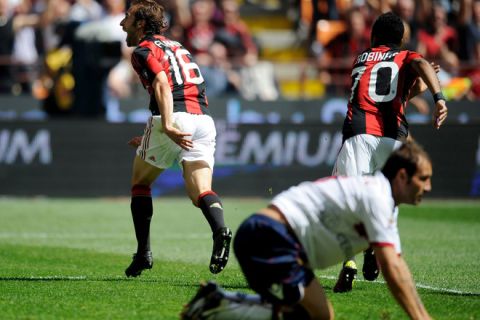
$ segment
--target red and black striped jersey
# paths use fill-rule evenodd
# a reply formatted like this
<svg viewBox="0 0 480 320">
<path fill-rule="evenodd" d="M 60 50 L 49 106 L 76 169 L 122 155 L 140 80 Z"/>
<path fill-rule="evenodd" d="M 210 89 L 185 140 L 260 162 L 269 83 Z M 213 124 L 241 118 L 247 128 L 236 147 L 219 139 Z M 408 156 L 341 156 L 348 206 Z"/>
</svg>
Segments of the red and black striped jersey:
<svg viewBox="0 0 480 320">
<path fill-rule="evenodd" d="M 194 62 L 191 54 L 179 43 L 159 35 L 149 35 L 143 39 L 134 51 L 132 55 L 132 64 L 142 83 L 150 95 L 150 104 L 149 108 L 153 115 L 158 115 L 160 114 L 152 84 L 157 74 L 163 70 L 166 74 L 169 82 L 173 97 L 174 112 L 186 112 L 194 114 L 209 114 L 206 93 L 206 86 L 198 65 Z"/>
<path fill-rule="evenodd" d="M 352 79 L 351 94 L 349 98 L 347 114 L 343 126 L 343 139 L 345 140 L 352 136 L 360 134 L 369 134 L 382 137 L 388 137 L 396 139 L 400 139 L 408 135 L 408 124 L 405 117 L 405 110 L 410 91 L 418 77 L 416 73 L 410 65 L 411 61 L 422 56 L 418 53 L 393 47 L 379 46 L 379 47 L 367 49 L 357 57 L 354 63 L 351 75 Z"/>
</svg>

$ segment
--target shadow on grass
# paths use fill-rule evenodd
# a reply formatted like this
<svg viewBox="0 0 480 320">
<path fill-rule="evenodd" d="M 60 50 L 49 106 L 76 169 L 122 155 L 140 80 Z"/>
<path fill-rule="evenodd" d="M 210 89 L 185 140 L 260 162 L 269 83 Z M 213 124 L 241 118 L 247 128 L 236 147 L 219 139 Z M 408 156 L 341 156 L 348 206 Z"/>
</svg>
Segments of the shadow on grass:
<svg viewBox="0 0 480 320">
<path fill-rule="evenodd" d="M 200 285 L 200 281 L 196 281 L 195 283 L 185 283 L 185 281 L 180 280 L 176 281 L 161 279 L 155 279 L 149 278 L 145 279 L 135 279 L 123 277 L 100 277 L 78 276 L 21 276 L 1 277 L 0 275 L 0 282 L 5 281 L 14 281 L 37 282 L 53 282 L 57 281 L 78 282 L 131 282 L 152 283 L 167 284 L 171 286 L 182 287 L 190 288 L 188 287 L 196 288 Z M 248 289 L 248 286 L 244 285 L 222 285 L 223 288 L 230 289 Z"/>
</svg>

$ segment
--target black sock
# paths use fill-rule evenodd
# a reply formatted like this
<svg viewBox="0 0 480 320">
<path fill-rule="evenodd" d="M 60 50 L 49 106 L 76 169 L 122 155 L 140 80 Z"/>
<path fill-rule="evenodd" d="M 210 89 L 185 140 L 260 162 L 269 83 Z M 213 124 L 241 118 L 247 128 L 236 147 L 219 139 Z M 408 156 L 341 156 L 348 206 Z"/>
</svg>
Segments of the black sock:
<svg viewBox="0 0 480 320">
<path fill-rule="evenodd" d="M 137 242 L 137 253 L 142 253 L 150 250 L 150 240 L 149 236 L 150 230 L 150 224 L 152 217 L 153 213 L 153 209 L 151 193 L 149 186 L 139 185 L 134 185 L 132 188 L 131 209 Z"/>
<path fill-rule="evenodd" d="M 198 201 L 198 206 L 202 211 L 209 224 L 211 228 L 212 232 L 214 232 L 220 228 L 226 227 L 225 226 L 223 212 L 223 207 L 220 199 L 217 194 L 212 191 L 207 192 L 203 193 L 199 196 Z"/>
</svg>

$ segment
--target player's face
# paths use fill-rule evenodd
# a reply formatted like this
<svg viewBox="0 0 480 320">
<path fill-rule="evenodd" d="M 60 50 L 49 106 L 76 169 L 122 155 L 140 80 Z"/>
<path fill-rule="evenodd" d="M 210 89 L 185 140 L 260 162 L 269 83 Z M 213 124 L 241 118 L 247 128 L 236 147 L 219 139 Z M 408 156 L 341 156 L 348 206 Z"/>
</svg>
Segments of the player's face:
<svg viewBox="0 0 480 320">
<path fill-rule="evenodd" d="M 132 7 L 134 6 L 130 7 L 128 11 L 126 12 L 125 17 L 120 23 L 121 27 L 122 27 L 123 31 L 127 33 L 126 42 L 129 47 L 137 46 L 139 42 L 141 34 L 141 31 L 139 25 L 135 22 L 134 7 Z"/>
<path fill-rule="evenodd" d="M 430 161 L 424 158 L 421 158 L 418 164 L 417 171 L 405 185 L 405 199 L 404 203 L 413 204 L 415 205 L 421 202 L 424 193 L 431 191 L 431 185 L 432 167 Z"/>
</svg>

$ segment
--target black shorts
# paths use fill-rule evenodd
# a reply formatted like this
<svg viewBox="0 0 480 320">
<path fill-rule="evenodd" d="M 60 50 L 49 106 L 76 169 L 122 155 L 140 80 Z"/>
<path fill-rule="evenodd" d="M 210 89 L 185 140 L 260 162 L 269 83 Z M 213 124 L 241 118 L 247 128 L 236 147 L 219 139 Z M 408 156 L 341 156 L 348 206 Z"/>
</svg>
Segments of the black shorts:
<svg viewBox="0 0 480 320">
<path fill-rule="evenodd" d="M 236 233 L 234 241 L 234 252 L 249 285 L 266 300 L 274 304 L 293 305 L 299 302 L 303 297 L 304 289 L 314 278 L 314 272 L 306 266 L 308 262 L 304 249 L 292 231 L 285 225 L 264 215 L 254 214 L 242 223 Z"/>
</svg>

